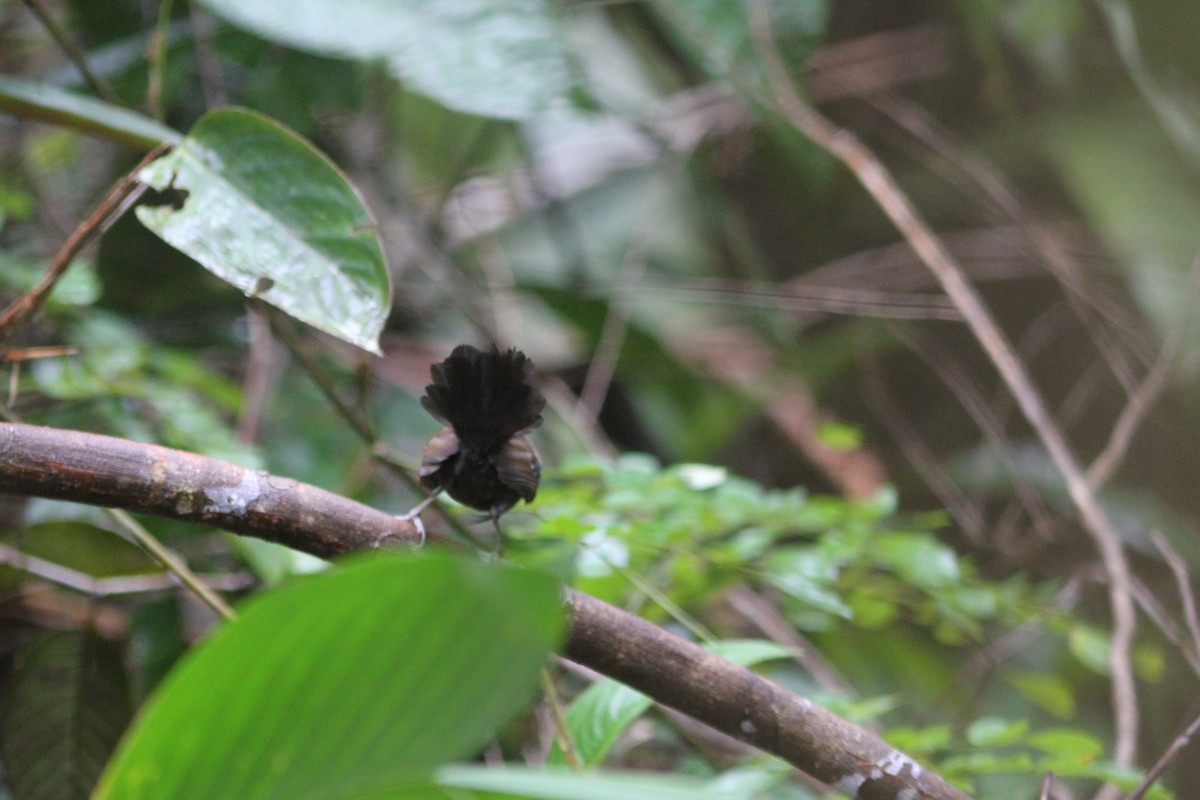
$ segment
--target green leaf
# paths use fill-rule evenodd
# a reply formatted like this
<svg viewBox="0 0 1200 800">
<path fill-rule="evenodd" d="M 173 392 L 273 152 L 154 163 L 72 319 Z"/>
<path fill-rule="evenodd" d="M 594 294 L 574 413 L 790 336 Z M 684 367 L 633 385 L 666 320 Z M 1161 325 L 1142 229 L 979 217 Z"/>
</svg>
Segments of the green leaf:
<svg viewBox="0 0 1200 800">
<path fill-rule="evenodd" d="M 276 586 L 289 577 L 319 572 L 328 567 L 328 562 L 317 557 L 276 543 L 250 537 L 238 536 L 230 534 L 228 538 L 231 546 L 247 563 L 257 576 L 268 586 Z"/>
<path fill-rule="evenodd" d="M 847 619 L 853 616 L 850 608 L 832 588 L 837 579 L 842 560 L 838 555 L 816 546 L 779 548 L 768 556 L 765 563 L 767 582 L 796 599 L 818 610 Z"/>
<path fill-rule="evenodd" d="M 76 260 L 55 284 L 47 300 L 46 306 L 47 310 L 60 311 L 93 304 L 100 297 L 100 285 L 94 268 L 87 262 Z M 8 252 L 0 252 L 0 286 L 25 292 L 34 288 L 44 275 L 48 265 L 37 261 L 24 259 Z"/>
<path fill-rule="evenodd" d="M 891 565 L 901 577 L 917 586 L 928 589 L 934 589 L 951 586 L 961 581 L 957 557 L 952 549 L 928 534 L 899 532 L 881 535 L 874 542 L 877 557 L 884 563 Z"/>
<path fill-rule="evenodd" d="M 130 716 L 129 692 L 119 647 L 92 634 L 71 632 L 48 635 L 18 652 L 11 686 L 3 698 L 3 726 L 0 731 L 5 779 L 15 797 L 45 800 L 66 800 L 88 796 Z"/>
<path fill-rule="evenodd" d="M 567 724 L 579 763 L 584 768 L 599 764 L 622 733 L 653 704 L 650 698 L 611 679 L 601 679 L 578 695 L 567 710 Z M 791 651 L 774 643 L 760 640 L 729 640 L 710 644 L 707 649 L 723 658 L 746 667 L 765 661 L 791 657 Z M 562 764 L 564 760 L 562 752 L 556 747 L 551 754 L 551 762 Z"/>
<path fill-rule="evenodd" d="M 862 430 L 856 426 L 840 422 L 827 421 L 821 424 L 818 429 L 817 434 L 821 443 L 830 448 L 837 451 L 848 452 L 859 449 L 862 445 Z"/>
<path fill-rule="evenodd" d="M 1040 731 L 1030 735 L 1028 741 L 1030 745 L 1046 753 L 1049 758 L 1059 765 L 1057 769 L 1064 769 L 1068 766 L 1089 764 L 1099 758 L 1104 753 L 1104 745 L 1097 738 L 1082 730 L 1067 728 L 1059 728 Z"/>
<path fill-rule="evenodd" d="M 1098 674 L 1105 675 L 1109 674 L 1109 660 L 1110 638 L 1106 632 L 1095 626 L 1080 623 L 1072 626 L 1068 635 L 1068 646 L 1071 653 L 1084 665 Z"/>
<path fill-rule="evenodd" d="M 1151 644 L 1144 644 L 1133 648 L 1133 661 L 1138 677 L 1148 682 L 1156 683 L 1161 680 L 1166 670 L 1166 661 L 1165 654 L 1162 649 Z"/>
<path fill-rule="evenodd" d="M 578 695 L 567 711 L 567 723 L 580 767 L 590 767 L 599 764 L 622 733 L 653 704 L 649 697 L 611 679 L 601 679 Z M 564 755 L 556 746 L 551 756 L 551 763 L 564 763 Z"/>
<path fill-rule="evenodd" d="M 557 106 L 565 106 L 565 98 L 573 82 L 564 44 L 551 8 L 547 0 L 457 0 L 453 3 L 419 0 L 293 0 L 284 14 L 274 0 L 203 0 L 206 5 L 221 16 L 264 37 L 316 53 L 361 59 L 384 59 L 392 73 L 418 91 L 451 108 L 491 117 L 521 119 Z"/>
<path fill-rule="evenodd" d="M 1029 671 L 1019 671 L 1009 678 L 1010 682 L 1028 699 L 1042 709 L 1055 716 L 1064 719 L 1074 716 L 1076 706 L 1074 694 L 1069 684 L 1059 676 Z"/>
<path fill-rule="evenodd" d="M 39 120 L 98 135 L 148 150 L 165 142 L 178 142 L 181 136 L 178 132 L 136 112 L 89 97 L 75 94 L 47 84 L 33 83 L 0 75 L 0 111 L 16 116 Z"/>
<path fill-rule="evenodd" d="M 100 527 L 70 520 L 54 520 L 35 524 L 6 533 L 1 539 L 17 546 L 23 554 L 49 560 L 60 566 L 94 578 L 103 578 L 136 574 L 160 573 L 161 569 L 144 550 Z"/>
<path fill-rule="evenodd" d="M 307 323 L 372 352 L 379 353 L 377 339 L 390 307 L 391 286 L 374 223 L 358 194 L 342 173 L 307 141 L 262 115 L 242 109 L 224 109 L 205 114 L 173 151 L 146 167 L 138 177 L 167 196 L 159 206 L 142 205 L 135 210 L 139 219 L 156 234 L 247 294 L 256 296 Z"/>
<path fill-rule="evenodd" d="M 715 642 L 706 646 L 707 650 L 724 659 L 745 667 L 757 665 L 768 661 L 792 658 L 795 654 L 788 648 L 771 641 L 755 639 L 748 640 L 724 640 Z"/>
<path fill-rule="evenodd" d="M 929 754 L 944 750 L 950 746 L 952 739 L 950 725 L 939 724 L 918 728 L 902 727 L 888 730 L 885 735 L 886 741 L 893 746 L 907 753 L 918 755 Z"/>
<path fill-rule="evenodd" d="M 967 739 L 974 747 L 998 747 L 1014 744 L 1023 741 L 1028 733 L 1029 726 L 1027 720 L 1009 720 L 998 717 L 990 716 L 978 719 L 969 726 L 967 732 Z"/>
<path fill-rule="evenodd" d="M 856 590 L 849 593 L 845 599 L 852 612 L 852 618 L 857 626 L 867 629 L 882 629 L 895 619 L 899 611 L 897 603 L 887 597 L 879 597 L 872 593 L 872 587 L 868 587 L 862 590 Z"/>
<path fill-rule="evenodd" d="M 964 773 L 983 775 L 1007 773 L 1019 774 L 1032 772 L 1034 767 L 1033 759 L 1027 752 L 1007 753 L 998 753 L 988 750 L 979 750 L 964 755 L 946 759 L 942 764 L 943 773 L 956 775 Z"/>
<path fill-rule="evenodd" d="M 830 711 L 851 721 L 859 724 L 878 719 L 900 707 L 902 703 L 900 696 L 890 695 L 871 696 L 860 698 L 832 697 L 824 703 Z"/>
<path fill-rule="evenodd" d="M 242 608 L 239 619 L 224 626 L 183 660 L 144 707 L 138 723 L 105 774 L 96 800 L 114 798 L 334 798 L 427 773 L 441 763 L 473 755 L 495 728 L 528 703 L 541 665 L 561 631 L 561 607 L 556 583 L 537 573 L 438 554 L 403 557 L 376 554 L 342 562 L 338 568 L 255 597 Z"/>
</svg>

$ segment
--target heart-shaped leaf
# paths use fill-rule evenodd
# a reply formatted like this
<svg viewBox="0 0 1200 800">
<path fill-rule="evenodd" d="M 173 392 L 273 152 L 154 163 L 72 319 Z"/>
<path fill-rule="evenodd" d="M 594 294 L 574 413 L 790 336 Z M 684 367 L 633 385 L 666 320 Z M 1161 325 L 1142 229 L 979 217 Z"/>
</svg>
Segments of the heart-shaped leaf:
<svg viewBox="0 0 1200 800">
<path fill-rule="evenodd" d="M 378 337 L 391 305 L 390 281 L 374 223 L 356 190 L 328 159 L 300 136 L 262 115 L 242 109 L 223 109 L 206 114 L 174 149 L 142 170 L 138 178 L 162 193 L 160 205 L 139 205 L 136 216 L 151 230 L 226 281 L 301 320 L 367 350 L 378 353 Z"/>
</svg>

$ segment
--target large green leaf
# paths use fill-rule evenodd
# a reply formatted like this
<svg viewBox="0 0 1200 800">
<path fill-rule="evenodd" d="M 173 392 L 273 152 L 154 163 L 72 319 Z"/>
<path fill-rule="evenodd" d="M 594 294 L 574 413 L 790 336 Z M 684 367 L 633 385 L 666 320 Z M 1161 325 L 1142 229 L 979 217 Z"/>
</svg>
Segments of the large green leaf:
<svg viewBox="0 0 1200 800">
<path fill-rule="evenodd" d="M 321 0 L 292 0 L 283 6 L 273 0 L 204 0 L 204 4 L 220 15 L 267 38 L 319 53 L 356 58 L 385 60 L 391 71 L 414 89 L 452 108 L 492 117 L 519 119 L 562 104 L 573 82 L 560 32 L 547 0 Z"/>
<path fill-rule="evenodd" d="M 178 132 L 148 117 L 94 98 L 69 92 L 47 84 L 33 83 L 0 75 L 0 111 L 22 117 L 36 119 L 103 136 L 135 146 L 150 149 L 164 142 L 177 142 L 181 138 Z"/>
<path fill-rule="evenodd" d="M 162 238 L 250 296 L 257 296 L 295 317 L 372 352 L 379 352 L 377 340 L 390 306 L 390 282 L 374 223 L 358 194 L 342 173 L 307 141 L 262 115 L 241 109 L 225 109 L 205 114 L 174 150 L 147 166 L 138 177 L 167 195 L 163 205 L 137 207 L 137 217 Z"/>
<path fill-rule="evenodd" d="M 472 755 L 496 727 L 528 703 L 540 668 L 562 627 L 557 585 L 545 575 L 437 554 L 405 557 L 376 553 L 257 597 L 242 608 L 239 619 L 223 627 L 182 661 L 152 698 L 103 779 L 97 799 L 340 798 L 428 773 L 437 765 Z"/>
<path fill-rule="evenodd" d="M 49 635 L 18 651 L 13 679 L 3 697 L 3 722 L 0 737 L 4 774 L 14 798 L 36 798 L 40 800 L 81 800 L 89 795 L 130 716 L 129 692 L 119 647 L 90 633 L 70 632 Z"/>
</svg>

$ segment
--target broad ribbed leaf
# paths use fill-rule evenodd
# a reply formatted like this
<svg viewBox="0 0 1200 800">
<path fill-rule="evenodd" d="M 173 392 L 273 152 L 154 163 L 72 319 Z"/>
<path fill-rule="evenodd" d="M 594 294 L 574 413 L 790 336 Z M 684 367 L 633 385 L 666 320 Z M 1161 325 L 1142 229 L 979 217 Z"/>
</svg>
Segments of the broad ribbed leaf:
<svg viewBox="0 0 1200 800">
<path fill-rule="evenodd" d="M 128 687 L 119 646 L 87 632 L 68 632 L 49 635 L 18 651 L 12 682 L 3 699 L 3 727 L 0 731 L 5 778 L 16 800 L 81 800 L 89 795 L 131 715 Z"/>
<path fill-rule="evenodd" d="M 405 557 L 376 553 L 257 597 L 242 608 L 238 619 L 219 630 L 180 663 L 147 704 L 103 781 L 96 800 L 323 798 L 343 797 L 425 774 L 443 763 L 472 756 L 499 725 L 530 702 L 540 667 L 562 628 L 557 584 L 542 574 L 438 554 Z"/>
</svg>

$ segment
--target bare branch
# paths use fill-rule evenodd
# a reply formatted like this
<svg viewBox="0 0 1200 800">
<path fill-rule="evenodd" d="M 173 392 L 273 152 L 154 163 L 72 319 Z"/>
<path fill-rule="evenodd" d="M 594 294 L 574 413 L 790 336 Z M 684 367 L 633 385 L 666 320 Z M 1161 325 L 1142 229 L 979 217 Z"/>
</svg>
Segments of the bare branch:
<svg viewBox="0 0 1200 800">
<path fill-rule="evenodd" d="M 281 543 L 323 557 L 378 547 L 391 540 L 412 544 L 420 538 L 411 523 L 303 483 L 189 453 L 104 436 L 0 422 L 0 492 L 57 498 L 106 505 L 204 524 Z M 968 796 L 873 734 L 766 680 L 638 617 L 569 589 L 564 593 L 570 620 L 565 655 L 741 741 L 781 757 L 818 780 L 860 800 L 969 800 Z"/>
<path fill-rule="evenodd" d="M 0 426 L 0 492 L 51 498 L 111 507 L 215 526 L 233 532 L 274 541 L 326 558 L 352 550 L 373 548 L 388 540 L 416 544 L 421 538 L 413 523 L 397 519 L 316 487 L 221 461 L 168 448 L 99 435 L 3 422 Z M 298 530 L 281 523 L 285 520 L 304 523 Z"/>
</svg>

